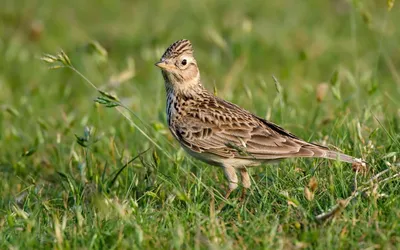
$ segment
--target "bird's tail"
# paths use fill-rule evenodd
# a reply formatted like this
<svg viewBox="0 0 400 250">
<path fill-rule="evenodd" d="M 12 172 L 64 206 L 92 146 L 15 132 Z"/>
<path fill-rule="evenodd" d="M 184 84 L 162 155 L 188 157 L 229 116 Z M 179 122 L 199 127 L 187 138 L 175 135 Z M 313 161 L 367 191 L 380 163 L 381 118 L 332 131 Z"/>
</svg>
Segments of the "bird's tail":
<svg viewBox="0 0 400 250">
<path fill-rule="evenodd" d="M 359 164 L 363 166 L 367 166 L 367 162 L 362 159 L 353 157 L 342 153 L 330 150 L 328 148 L 321 146 L 317 144 L 314 144 L 305 146 L 303 147 L 313 152 L 313 155 L 310 157 L 316 157 L 323 158 L 345 162 L 353 164 Z"/>
<path fill-rule="evenodd" d="M 366 167 L 367 166 L 367 162 L 360 158 L 356 158 L 342 153 L 330 150 L 323 150 L 320 155 L 316 156 L 319 157 L 334 160 L 336 160 L 349 163 L 359 165 Z"/>
<path fill-rule="evenodd" d="M 350 163 L 356 163 L 365 162 L 361 159 L 355 158 L 351 156 L 341 153 L 333 151 L 324 151 L 325 154 L 320 157 L 334 160 L 337 160 Z"/>
</svg>

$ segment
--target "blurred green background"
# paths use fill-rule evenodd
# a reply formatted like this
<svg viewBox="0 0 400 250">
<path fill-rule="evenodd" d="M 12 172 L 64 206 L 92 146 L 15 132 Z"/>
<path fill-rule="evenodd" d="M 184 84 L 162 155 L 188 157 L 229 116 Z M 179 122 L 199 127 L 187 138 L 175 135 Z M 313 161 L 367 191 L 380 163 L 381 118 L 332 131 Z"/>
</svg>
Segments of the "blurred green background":
<svg viewBox="0 0 400 250">
<path fill-rule="evenodd" d="M 373 174 L 390 166 L 397 167 L 400 144 L 400 10 L 397 1 L 389 11 L 390 1 L 358 0 L 304 1 L 192 1 L 106 1 L 1 0 L 0 16 L 0 248 L 181 248 L 312 248 L 352 248 L 387 247 L 395 249 L 400 243 L 399 181 L 383 186 L 386 197 L 382 200 L 375 195 L 358 201 L 338 220 L 321 226 L 312 221 L 313 215 L 320 213 L 352 193 L 354 177 L 366 181 Z M 365 158 L 371 163 L 370 175 L 355 177 L 349 165 L 319 160 L 302 160 L 288 161 L 274 167 L 266 166 L 252 170 L 254 180 L 252 193 L 244 203 L 238 203 L 234 197 L 230 205 L 216 216 L 213 203 L 220 203 L 225 181 L 220 169 L 189 159 L 169 134 L 165 114 L 165 91 L 161 74 L 154 64 L 170 44 L 182 38 L 191 40 L 200 69 L 203 84 L 218 95 L 282 126 L 305 139 L 337 147 L 346 153 Z M 109 109 L 92 101 L 100 95 L 76 73 L 66 68 L 49 70 L 48 65 L 40 60 L 44 53 L 55 54 L 62 49 L 69 56 L 75 68 L 101 89 L 117 95 L 142 121 L 130 114 L 134 122 L 161 147 L 156 147 L 114 109 Z M 311 177 L 315 177 L 320 186 L 312 201 L 305 198 L 303 192 Z M 150 147 L 149 151 L 122 172 L 110 186 L 112 175 L 131 158 Z M 85 137 L 85 127 L 91 128 L 90 146 L 83 147 L 77 143 L 77 137 Z"/>
</svg>

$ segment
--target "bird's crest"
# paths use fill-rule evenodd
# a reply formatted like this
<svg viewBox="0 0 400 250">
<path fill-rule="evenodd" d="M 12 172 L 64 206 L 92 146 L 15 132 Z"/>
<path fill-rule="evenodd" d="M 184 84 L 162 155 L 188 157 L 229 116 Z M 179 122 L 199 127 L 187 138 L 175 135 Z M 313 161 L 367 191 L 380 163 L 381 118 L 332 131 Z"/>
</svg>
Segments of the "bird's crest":
<svg viewBox="0 0 400 250">
<path fill-rule="evenodd" d="M 184 53 L 193 53 L 193 50 L 192 45 L 190 41 L 186 39 L 182 39 L 175 42 L 167 48 L 161 59 L 171 58 L 175 57 Z"/>
</svg>

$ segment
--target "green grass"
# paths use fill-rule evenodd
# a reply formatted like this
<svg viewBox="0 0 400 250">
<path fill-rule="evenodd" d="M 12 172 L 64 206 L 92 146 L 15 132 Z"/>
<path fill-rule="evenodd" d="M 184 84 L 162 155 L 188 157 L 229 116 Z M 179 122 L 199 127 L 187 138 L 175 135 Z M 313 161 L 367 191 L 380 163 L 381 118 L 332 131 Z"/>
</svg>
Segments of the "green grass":
<svg viewBox="0 0 400 250">
<path fill-rule="evenodd" d="M 137 248 L 286 249 L 302 248 L 325 249 L 398 249 L 400 245 L 400 183 L 398 178 L 384 183 L 372 183 L 367 181 L 381 170 L 390 169 L 383 178 L 399 173 L 400 131 L 400 10 L 397 2 L 390 12 L 385 1 L 293 1 L 195 1 L 52 1 L 4 0 L 0 11 L 0 249 L 76 248 L 113 249 Z M 370 164 L 368 174 L 355 174 L 349 164 L 325 160 L 298 159 L 251 169 L 253 189 L 243 203 L 238 202 L 240 189 L 227 202 L 222 199 L 226 183 L 221 170 L 190 158 L 181 150 L 167 130 L 165 112 L 165 92 L 160 72 L 154 65 L 169 44 L 181 38 L 191 39 L 205 86 L 217 90 L 217 94 L 281 125 L 304 139 L 337 147 L 346 153 L 366 159 Z M 67 68 L 51 70 L 40 59 L 44 53 L 56 54 L 61 48 L 66 52 L 75 68 L 102 90 L 116 94 L 133 113 L 125 113 L 136 126 L 114 109 L 92 101 L 101 95 L 76 73 Z M 327 211 L 340 200 L 350 197 L 356 184 L 371 188 L 355 199 L 333 218 L 322 223 L 315 220 L 315 216 Z M 312 179 L 319 183 L 312 199 L 307 199 L 305 191 Z M 326 96 L 318 102 L 317 89 L 324 82 L 328 86 Z M 92 41 L 96 41 L 107 50 L 107 54 L 95 48 Z M 147 149 L 142 155 L 123 168 L 126 163 Z M 227 205 L 219 212 L 216 208 L 224 201 Z M 278 87 L 272 77 L 279 79 Z"/>
</svg>

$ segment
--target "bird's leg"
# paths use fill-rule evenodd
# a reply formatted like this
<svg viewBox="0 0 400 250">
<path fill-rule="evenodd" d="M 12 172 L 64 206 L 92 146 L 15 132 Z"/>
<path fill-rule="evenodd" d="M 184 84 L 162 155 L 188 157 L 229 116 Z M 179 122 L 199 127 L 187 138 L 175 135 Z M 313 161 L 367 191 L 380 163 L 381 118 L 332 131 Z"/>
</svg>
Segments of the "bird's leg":
<svg viewBox="0 0 400 250">
<path fill-rule="evenodd" d="M 228 189 L 225 194 L 224 198 L 227 199 L 228 199 L 233 190 L 229 189 Z"/>
<path fill-rule="evenodd" d="M 226 193 L 225 198 L 227 199 L 233 190 L 235 190 L 238 186 L 238 179 L 235 168 L 230 166 L 225 166 L 223 167 L 225 176 L 227 179 L 229 183 L 228 190 Z"/>
<path fill-rule="evenodd" d="M 246 196 L 246 191 L 250 188 L 251 184 L 250 177 L 246 168 L 244 168 L 240 170 L 241 177 L 242 181 L 243 188 L 242 193 L 240 200 L 243 201 Z"/>
<path fill-rule="evenodd" d="M 238 187 L 238 179 L 235 168 L 230 166 L 224 166 L 223 168 L 225 176 L 229 183 L 228 189 L 224 197 L 226 198 L 224 199 L 228 199 L 229 196 L 232 192 L 234 190 Z M 220 211 L 225 204 L 223 203 L 222 203 L 219 208 Z"/>
</svg>

